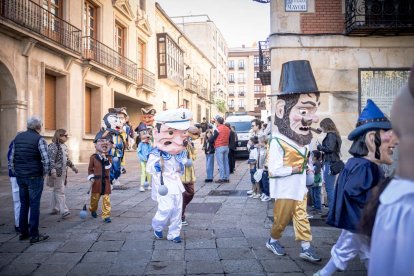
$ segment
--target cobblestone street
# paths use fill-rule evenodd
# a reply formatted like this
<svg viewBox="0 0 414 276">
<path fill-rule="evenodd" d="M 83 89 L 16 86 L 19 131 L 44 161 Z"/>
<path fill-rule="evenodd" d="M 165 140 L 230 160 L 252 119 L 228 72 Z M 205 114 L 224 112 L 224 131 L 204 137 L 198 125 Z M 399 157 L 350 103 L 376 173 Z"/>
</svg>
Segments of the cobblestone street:
<svg viewBox="0 0 414 276">
<path fill-rule="evenodd" d="M 78 164 L 79 175 L 69 171 L 66 199 L 72 214 L 65 219 L 59 219 L 59 215 L 50 215 L 51 188 L 45 186 L 41 202 L 40 231 L 51 236 L 47 241 L 32 245 L 27 241 L 19 241 L 18 236 L 14 231 L 14 224 L 10 184 L 7 177 L 2 175 L 0 179 L 0 275 L 182 275 L 311 275 L 322 267 L 329 258 L 331 248 L 339 233 L 337 229 L 325 226 L 321 219 L 312 220 L 313 243 L 324 260 L 319 264 L 312 264 L 305 262 L 299 258 L 300 243 L 295 242 L 292 227 L 288 226 L 281 241 L 289 255 L 281 257 L 275 255 L 266 248 L 265 243 L 270 231 L 273 202 L 261 202 L 260 200 L 248 198 L 246 192 L 250 187 L 248 168 L 244 160 L 238 160 L 235 174 L 231 175 L 230 182 L 225 184 L 205 183 L 204 153 L 199 150 L 199 157 L 196 161 L 197 189 L 196 195 L 188 208 L 187 219 L 190 226 L 183 226 L 182 237 L 184 242 L 176 244 L 166 240 L 154 240 L 151 228 L 151 220 L 156 211 L 156 203 L 150 197 L 150 192 L 139 192 L 139 171 L 135 152 L 127 152 L 127 173 L 121 176 L 121 182 L 125 184 L 126 190 L 113 190 L 111 195 L 112 215 L 112 223 L 107 224 L 90 216 L 83 220 L 79 218 L 79 213 L 87 197 L 87 164 Z M 346 273 L 337 273 L 337 275 L 366 275 L 365 270 L 358 260 L 352 262 Z"/>
</svg>

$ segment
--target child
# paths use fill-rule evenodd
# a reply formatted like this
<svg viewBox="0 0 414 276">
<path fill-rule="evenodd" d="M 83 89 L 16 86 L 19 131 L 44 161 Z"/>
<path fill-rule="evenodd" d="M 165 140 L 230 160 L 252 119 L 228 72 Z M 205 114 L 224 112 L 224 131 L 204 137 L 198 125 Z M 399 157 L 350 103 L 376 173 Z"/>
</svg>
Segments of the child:
<svg viewBox="0 0 414 276">
<path fill-rule="evenodd" d="M 112 135 L 107 130 L 100 130 L 96 136 L 94 142 L 96 150 L 96 153 L 91 155 L 88 168 L 88 179 L 92 185 L 91 190 L 90 211 L 93 218 L 97 217 L 97 210 L 100 197 L 103 196 L 102 207 L 102 218 L 104 222 L 109 223 L 111 222 L 110 214 L 111 210 L 110 199 L 111 190 L 110 179 L 111 157 L 107 155 L 109 150 L 113 147 L 112 140 Z"/>
<path fill-rule="evenodd" d="M 212 136 L 212 132 L 209 128 L 206 132 L 206 139 L 204 139 L 203 149 L 206 155 L 206 171 L 207 177 L 205 180 L 206 183 L 213 182 L 214 164 L 214 156 L 215 152 L 214 143 L 210 143 L 208 139 Z"/>
<path fill-rule="evenodd" d="M 313 184 L 310 188 L 311 192 L 311 196 L 314 208 L 313 210 L 315 214 L 320 215 L 322 215 L 321 201 L 321 197 L 322 175 L 321 173 L 322 169 L 322 163 L 321 156 L 322 158 L 321 152 L 315 150 L 311 152 L 313 156 L 312 159 L 314 174 L 314 179 Z"/>
<path fill-rule="evenodd" d="M 145 192 L 146 185 L 148 190 L 151 190 L 150 182 L 151 184 L 151 174 L 146 172 L 146 166 L 149 154 L 153 148 L 151 144 L 152 137 L 151 134 L 151 129 L 147 128 L 147 126 L 142 121 L 137 128 L 138 132 L 137 143 L 138 143 L 137 152 L 138 158 L 140 162 L 141 168 L 141 173 L 140 192 Z"/>
<path fill-rule="evenodd" d="M 260 198 L 262 202 L 266 202 L 271 200 L 269 192 L 269 180 L 267 164 L 266 165 L 267 157 L 267 136 L 261 136 L 259 140 L 260 141 L 259 146 L 259 159 L 258 157 L 259 162 L 258 167 L 263 170 L 262 176 L 260 181 L 259 182 L 260 189 L 262 190 L 262 194 Z"/>
<path fill-rule="evenodd" d="M 259 141 L 257 136 L 255 136 L 250 139 L 250 145 L 249 152 L 250 150 L 248 162 L 250 170 L 251 180 L 252 186 L 252 190 L 247 192 L 247 193 L 251 195 L 248 197 L 255 198 L 260 198 L 261 194 L 259 185 L 257 181 L 255 180 L 254 175 L 255 174 L 257 169 L 258 155 L 258 145 Z"/>
</svg>

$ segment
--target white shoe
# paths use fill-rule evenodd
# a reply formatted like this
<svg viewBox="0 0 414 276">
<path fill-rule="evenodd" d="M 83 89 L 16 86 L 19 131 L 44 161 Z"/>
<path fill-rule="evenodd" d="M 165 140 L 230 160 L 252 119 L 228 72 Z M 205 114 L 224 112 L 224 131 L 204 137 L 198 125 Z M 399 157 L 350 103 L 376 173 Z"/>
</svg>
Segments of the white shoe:
<svg viewBox="0 0 414 276">
<path fill-rule="evenodd" d="M 252 198 L 257 199 L 261 198 L 260 197 L 260 194 L 257 194 L 257 193 L 253 196 L 252 197 Z"/>
<path fill-rule="evenodd" d="M 256 193 L 252 193 L 247 197 L 252 198 L 256 195 Z"/>
<path fill-rule="evenodd" d="M 263 193 L 262 193 L 260 197 L 260 199 L 263 199 L 266 195 Z"/>
<path fill-rule="evenodd" d="M 139 190 L 141 191 L 139 192 L 145 192 L 145 188 L 141 186 Z"/>
<path fill-rule="evenodd" d="M 250 195 L 254 193 L 254 191 L 252 190 L 250 190 L 246 192 L 248 193 L 246 194 Z"/>
<path fill-rule="evenodd" d="M 113 182 L 113 186 L 121 186 L 121 184 L 119 180 L 118 179 L 114 179 L 116 180 L 113 180 L 112 184 Z"/>
<path fill-rule="evenodd" d="M 152 190 L 152 188 L 150 184 L 147 188 L 147 190 Z"/>
<path fill-rule="evenodd" d="M 262 202 L 266 202 L 271 200 L 271 198 L 269 196 L 265 195 L 261 200 Z"/>
</svg>

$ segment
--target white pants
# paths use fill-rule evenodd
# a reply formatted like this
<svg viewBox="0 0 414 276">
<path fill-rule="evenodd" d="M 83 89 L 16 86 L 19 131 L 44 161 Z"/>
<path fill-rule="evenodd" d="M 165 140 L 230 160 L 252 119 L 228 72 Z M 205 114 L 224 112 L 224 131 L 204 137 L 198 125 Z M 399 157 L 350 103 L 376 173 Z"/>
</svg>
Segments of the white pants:
<svg viewBox="0 0 414 276">
<path fill-rule="evenodd" d="M 158 203 L 158 209 L 155 215 L 152 220 L 152 226 L 155 231 L 162 231 L 167 224 L 169 219 L 170 221 L 167 238 L 168 240 L 172 240 L 176 237 L 180 236 L 180 233 L 182 225 L 181 217 L 183 200 L 182 199 L 182 194 L 174 194 L 172 195 L 168 194 L 164 196 L 158 195 L 157 199 Z"/>
<path fill-rule="evenodd" d="M 361 235 L 357 234 L 351 232 L 346 230 L 342 230 L 341 234 L 338 239 L 336 243 L 333 247 L 331 251 L 331 255 L 336 267 L 341 270 L 345 270 L 349 262 L 359 254 L 360 260 L 364 263 L 366 268 L 368 268 L 369 256 L 370 258 L 369 244 L 367 238 Z"/>
<path fill-rule="evenodd" d="M 69 211 L 69 210 L 66 204 L 65 189 L 66 188 L 64 184 L 65 182 L 66 174 L 64 173 L 63 172 L 61 177 L 57 177 L 54 179 L 50 177 L 49 176 L 49 181 L 51 181 L 53 186 L 53 191 L 51 201 L 51 205 L 52 211 L 59 211 L 61 215 Z"/>
<path fill-rule="evenodd" d="M 19 223 L 20 211 L 21 206 L 19 192 L 19 186 L 18 186 L 16 177 L 10 177 L 11 186 L 12 190 L 12 194 L 14 209 L 15 222 L 15 226 L 19 227 Z"/>
</svg>

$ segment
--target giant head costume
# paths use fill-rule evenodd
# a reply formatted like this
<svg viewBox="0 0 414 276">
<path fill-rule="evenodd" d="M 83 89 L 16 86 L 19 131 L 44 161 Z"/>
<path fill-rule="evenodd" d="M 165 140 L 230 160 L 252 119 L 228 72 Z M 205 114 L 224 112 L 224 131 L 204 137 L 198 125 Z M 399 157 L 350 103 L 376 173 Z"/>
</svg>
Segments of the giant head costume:
<svg viewBox="0 0 414 276">
<path fill-rule="evenodd" d="M 109 151 L 113 146 L 112 137 L 111 133 L 107 130 L 100 130 L 96 135 L 94 141 L 96 151 L 103 154 L 107 154 Z"/>
<path fill-rule="evenodd" d="M 385 164 L 389 165 L 393 162 L 392 158 L 393 150 L 395 145 L 390 121 L 372 100 L 368 99 L 367 103 L 360 115 L 355 129 L 349 134 L 348 139 L 353 141 L 349 153 L 356 157 L 364 157 L 377 164 Z"/>
<path fill-rule="evenodd" d="M 148 143 L 150 142 L 152 137 L 152 133 L 151 129 L 147 127 L 145 123 L 141 122 L 138 126 L 137 131 L 138 129 L 138 143 L 142 142 L 144 143 Z"/>
<path fill-rule="evenodd" d="M 395 134 L 398 139 L 399 154 L 398 156 L 397 175 L 400 177 L 405 179 L 414 180 L 414 172 L 413 168 L 414 160 L 414 124 L 412 121 L 414 117 L 414 65 L 411 69 L 411 73 L 408 84 L 402 88 L 400 93 L 394 101 L 391 113 L 391 118 Z"/>
<path fill-rule="evenodd" d="M 187 109 L 179 108 L 180 109 L 168 110 L 164 111 L 155 116 L 156 125 L 153 131 L 155 146 L 160 150 L 166 152 L 170 154 L 177 154 L 185 150 L 188 143 L 188 134 L 187 130 L 189 129 L 192 118 L 192 112 Z"/>
<path fill-rule="evenodd" d="M 103 128 L 108 130 L 113 133 L 118 134 L 122 131 L 123 125 L 123 124 L 119 115 L 118 114 L 118 110 L 114 108 L 110 108 L 103 118 Z"/>
<path fill-rule="evenodd" d="M 156 113 L 156 110 L 152 108 L 153 109 L 149 109 L 141 108 L 142 114 L 142 122 L 143 122 L 149 127 L 151 126 L 152 128 L 154 121 L 154 117 Z"/>
<path fill-rule="evenodd" d="M 318 87 L 317 87 L 309 61 L 305 60 L 297 60 L 288 62 L 283 64 L 280 80 L 279 91 L 272 100 L 272 107 L 274 111 L 274 124 L 276 125 L 278 132 L 284 135 L 302 146 L 310 144 L 312 137 L 312 130 L 316 130 L 310 126 L 320 119 L 316 116 L 316 112 L 320 104 Z"/>
</svg>

